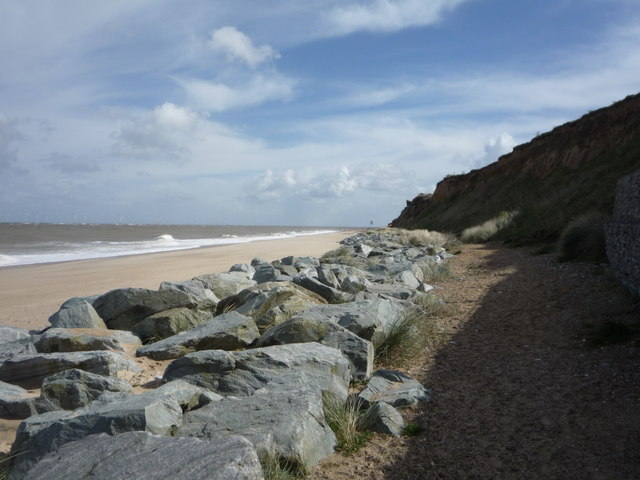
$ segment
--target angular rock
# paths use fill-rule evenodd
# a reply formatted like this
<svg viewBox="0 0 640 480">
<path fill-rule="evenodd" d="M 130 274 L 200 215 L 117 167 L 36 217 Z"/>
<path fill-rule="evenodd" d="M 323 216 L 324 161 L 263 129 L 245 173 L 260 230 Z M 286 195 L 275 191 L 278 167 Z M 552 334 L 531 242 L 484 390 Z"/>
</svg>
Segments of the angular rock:
<svg viewBox="0 0 640 480">
<path fill-rule="evenodd" d="M 168 399 L 152 400 L 132 394 L 130 399 L 119 402 L 107 403 L 94 402 L 88 406 L 72 412 L 66 411 L 56 411 L 30 417 L 22 422 L 18 428 L 15 441 L 10 453 L 14 458 L 10 479 L 22 479 L 41 458 L 65 444 L 93 434 L 105 433 L 114 434 L 132 431 L 144 431 L 160 435 L 171 435 L 182 422 L 182 410 L 176 402 Z"/>
<path fill-rule="evenodd" d="M 210 310 L 205 310 L 182 307 L 157 313 L 146 318 L 135 325 L 132 329 L 133 333 L 146 340 L 151 340 L 155 341 L 167 338 L 182 332 L 187 331 L 204 324 L 213 319 L 214 313 Z"/>
<path fill-rule="evenodd" d="M 0 345 L 17 341 L 23 340 L 27 340 L 31 338 L 31 334 L 28 330 L 16 327 L 6 326 L 0 326 Z"/>
<path fill-rule="evenodd" d="M 292 264 L 299 272 L 306 269 L 311 268 L 315 269 L 316 267 L 320 266 L 320 262 L 318 258 L 309 256 L 305 257 L 296 257 L 292 259 Z"/>
<path fill-rule="evenodd" d="M 77 369 L 69 369 L 44 378 L 41 389 L 41 395 L 48 403 L 57 409 L 68 410 L 74 410 L 86 406 L 107 391 L 116 392 L 131 392 L 132 388 L 128 383 L 120 379 L 96 374 Z"/>
<path fill-rule="evenodd" d="M 196 305 L 191 295 L 178 289 L 168 289 L 156 291 L 142 288 L 124 288 L 111 291 L 95 299 L 93 306 L 109 328 L 113 329 L 130 330 L 143 319 L 156 313 L 180 307 L 195 307 Z"/>
<path fill-rule="evenodd" d="M 0 362 L 3 362 L 14 357 L 14 356 L 26 354 L 33 354 L 37 353 L 34 342 L 38 337 L 34 335 L 34 336 L 0 344 Z"/>
<path fill-rule="evenodd" d="M 355 246 L 355 250 L 356 252 L 362 254 L 366 259 L 373 250 L 373 248 L 368 245 L 362 243 L 360 244 L 356 244 Z"/>
<path fill-rule="evenodd" d="M 351 363 L 351 379 L 360 381 L 365 380 L 372 373 L 374 350 L 372 343 L 360 337 L 334 322 L 328 319 L 317 319 L 293 318 L 279 325 L 273 327 L 268 330 L 257 340 L 256 347 L 262 347 L 295 343 L 317 342 L 339 350 Z"/>
<path fill-rule="evenodd" d="M 295 314 L 308 308 L 326 302 L 321 297 L 297 285 L 290 283 L 267 282 L 244 290 L 235 295 L 226 298 L 218 306 L 218 314 L 228 309 L 233 309 L 239 313 L 254 318 L 259 330 L 263 331 L 272 326 L 281 323 Z"/>
<path fill-rule="evenodd" d="M 366 292 L 377 297 L 386 298 L 392 298 L 400 300 L 409 300 L 414 294 L 415 290 L 412 288 L 398 284 L 388 284 L 373 284 L 366 288 Z"/>
<path fill-rule="evenodd" d="M 196 351 L 217 349 L 224 350 L 234 350 L 247 347 L 259 337 L 258 329 L 253 319 L 233 311 L 213 318 L 203 325 L 139 348 L 136 353 L 137 356 L 146 356 L 158 360 L 177 358 Z"/>
<path fill-rule="evenodd" d="M 306 310 L 291 318 L 301 318 L 313 320 L 319 320 L 328 319 L 344 327 L 359 336 L 375 343 L 384 339 L 392 326 L 401 318 L 406 306 L 396 301 L 381 299 L 365 300 L 336 305 L 320 305 Z"/>
<path fill-rule="evenodd" d="M 229 272 L 241 272 L 245 273 L 248 279 L 251 279 L 255 273 L 255 268 L 248 264 L 244 263 L 239 263 L 241 264 L 234 264 L 229 270 Z"/>
<path fill-rule="evenodd" d="M 346 399 L 350 375 L 349 363 L 338 350 L 316 343 L 304 343 L 268 347 L 236 352 L 229 352 L 218 350 L 209 350 L 192 353 L 174 361 L 165 370 L 164 379 L 168 381 L 176 379 L 181 379 L 207 389 L 212 390 L 224 396 L 249 396 L 259 389 L 272 387 L 286 383 L 288 375 L 302 372 L 323 391 L 331 392 L 339 398 Z"/>
<path fill-rule="evenodd" d="M 396 276 L 397 281 L 411 289 L 418 289 L 421 283 L 416 277 L 414 273 L 409 270 L 405 270 Z"/>
<path fill-rule="evenodd" d="M 53 327 L 58 328 L 107 328 L 105 323 L 96 311 L 92 303 L 98 297 L 76 297 L 70 299 L 63 303 L 58 311 L 49 317 L 48 321 Z"/>
<path fill-rule="evenodd" d="M 209 289 L 204 287 L 201 282 L 194 280 L 189 280 L 181 282 L 161 282 L 159 290 L 175 289 L 183 292 L 190 296 L 192 301 L 201 309 L 214 307 L 219 302 L 219 298 Z"/>
<path fill-rule="evenodd" d="M 324 284 L 317 278 L 317 274 L 314 275 L 305 270 L 299 273 L 293 278 L 293 282 L 319 295 L 330 303 L 340 303 L 348 300 L 348 296 L 344 293 L 337 289 Z"/>
<path fill-rule="evenodd" d="M 300 391 L 258 391 L 253 396 L 240 398 L 229 397 L 184 415 L 182 424 L 176 435 L 203 438 L 212 438 L 230 433 L 242 435 L 252 442 L 260 457 L 275 456 L 308 471 L 322 459 L 332 454 L 336 441 L 335 436 L 325 422 L 321 392 L 317 389 L 307 388 Z"/>
<path fill-rule="evenodd" d="M 129 344 L 138 345 L 141 343 L 139 338 L 129 332 L 123 331 L 115 331 L 105 330 L 103 335 L 94 335 L 61 328 L 50 328 L 43 333 L 34 344 L 39 353 L 70 352 L 102 350 L 113 350 L 124 351 L 123 344 Z"/>
<path fill-rule="evenodd" d="M 36 397 L 30 395 L 28 391 L 18 386 L 0 381 L 0 418 L 14 417 L 23 419 L 28 417 L 37 413 L 35 405 Z"/>
<path fill-rule="evenodd" d="M 256 271 L 253 276 L 253 280 L 257 282 L 258 284 L 268 282 L 272 282 L 281 274 L 280 270 L 279 270 L 270 264 L 261 264 L 256 267 Z"/>
<path fill-rule="evenodd" d="M 269 264 L 269 261 L 260 257 L 254 257 L 251 261 L 251 266 L 255 268 L 260 266 Z"/>
<path fill-rule="evenodd" d="M 398 437 L 402 436 L 405 425 L 404 419 L 397 409 L 385 402 L 378 402 L 369 408 L 360 420 L 357 429 L 392 435 Z"/>
<path fill-rule="evenodd" d="M 133 362 L 128 360 L 123 356 L 117 353 L 109 351 L 91 351 L 89 352 L 51 353 L 18 355 L 7 360 L 0 364 L 0 380 L 12 383 L 39 386 L 45 377 L 69 369 L 76 368 L 101 375 L 114 376 L 121 370 L 138 371 L 141 369 Z"/>
<path fill-rule="evenodd" d="M 377 402 L 384 402 L 396 407 L 408 406 L 419 402 L 428 401 L 431 396 L 431 391 L 415 380 L 399 371 L 380 369 L 373 373 L 366 387 L 358 395 L 366 407 Z"/>
<path fill-rule="evenodd" d="M 29 480 L 69 479 L 72 471 L 74 478 L 90 478 L 94 480 L 131 479 L 145 480 L 263 480 L 262 469 L 255 450 L 249 441 L 239 436 L 222 436 L 203 441 L 195 438 L 177 438 L 155 435 L 145 432 L 129 432 L 111 436 L 106 434 L 92 435 L 64 445 L 41 460 L 30 470 L 28 476 Z"/>
<path fill-rule="evenodd" d="M 192 280 L 199 282 L 205 287 L 211 290 L 218 298 L 223 299 L 229 296 L 237 293 L 256 284 L 254 280 L 247 278 L 246 273 L 235 271 L 233 272 L 220 273 L 205 275 L 196 277 Z"/>
</svg>

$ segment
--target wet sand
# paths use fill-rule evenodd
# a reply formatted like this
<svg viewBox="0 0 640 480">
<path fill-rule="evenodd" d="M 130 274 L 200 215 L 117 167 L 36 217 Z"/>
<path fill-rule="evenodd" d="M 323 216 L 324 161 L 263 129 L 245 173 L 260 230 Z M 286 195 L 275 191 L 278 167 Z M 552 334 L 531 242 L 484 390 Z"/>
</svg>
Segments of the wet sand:
<svg viewBox="0 0 640 480">
<path fill-rule="evenodd" d="M 100 259 L 0 268 L 0 324 L 31 329 L 40 329 L 48 326 L 48 317 L 56 311 L 63 302 L 72 297 L 101 294 L 116 288 L 129 287 L 139 287 L 157 289 L 162 281 L 183 281 L 198 275 L 227 271 L 235 263 L 249 263 L 253 257 L 261 257 L 270 261 L 290 255 L 299 256 L 320 256 L 327 251 L 337 248 L 340 240 L 349 236 L 354 232 L 335 233 L 186 250 Z"/>
</svg>

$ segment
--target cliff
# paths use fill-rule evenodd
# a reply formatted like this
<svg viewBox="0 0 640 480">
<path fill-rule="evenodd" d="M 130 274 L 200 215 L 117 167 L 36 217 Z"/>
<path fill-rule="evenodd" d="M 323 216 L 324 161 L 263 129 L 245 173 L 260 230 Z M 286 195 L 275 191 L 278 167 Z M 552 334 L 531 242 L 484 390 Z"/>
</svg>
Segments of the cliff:
<svg viewBox="0 0 640 480">
<path fill-rule="evenodd" d="M 566 223 L 576 216 L 589 211 L 612 212 L 617 179 L 640 168 L 640 93 L 609 106 L 589 113 L 577 120 L 564 124 L 521 145 L 491 164 L 466 174 L 450 176 L 439 182 L 433 194 L 420 194 L 412 200 L 390 226 L 406 228 L 421 228 L 457 232 L 496 216 L 502 211 L 517 210 L 521 213 L 511 227 L 505 230 L 502 238 L 518 243 L 546 242 L 555 240 Z"/>
</svg>

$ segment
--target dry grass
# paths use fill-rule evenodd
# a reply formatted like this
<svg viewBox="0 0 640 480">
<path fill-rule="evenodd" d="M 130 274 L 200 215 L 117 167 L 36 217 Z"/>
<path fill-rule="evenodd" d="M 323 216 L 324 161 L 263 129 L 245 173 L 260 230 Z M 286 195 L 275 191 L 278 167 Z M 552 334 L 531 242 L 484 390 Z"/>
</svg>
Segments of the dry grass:
<svg viewBox="0 0 640 480">
<path fill-rule="evenodd" d="M 501 230 L 508 226 L 518 214 L 518 211 L 503 211 L 497 216 L 478 225 L 464 229 L 461 234 L 461 240 L 466 243 L 483 243 L 491 239 Z"/>
<path fill-rule="evenodd" d="M 558 256 L 560 261 L 577 260 L 582 260 L 600 262 L 606 262 L 606 247 L 604 227 L 604 223 L 607 217 L 601 213 L 595 212 L 591 212 L 579 216 L 569 223 L 561 233 L 558 242 Z"/>
<path fill-rule="evenodd" d="M 355 453 L 365 444 L 369 436 L 367 432 L 358 431 L 359 424 L 362 417 L 367 411 L 362 409 L 359 401 L 350 397 L 346 402 L 341 400 L 331 393 L 325 393 L 323 396 L 325 417 L 328 424 L 336 436 L 337 442 L 337 450 L 347 454 Z"/>
</svg>

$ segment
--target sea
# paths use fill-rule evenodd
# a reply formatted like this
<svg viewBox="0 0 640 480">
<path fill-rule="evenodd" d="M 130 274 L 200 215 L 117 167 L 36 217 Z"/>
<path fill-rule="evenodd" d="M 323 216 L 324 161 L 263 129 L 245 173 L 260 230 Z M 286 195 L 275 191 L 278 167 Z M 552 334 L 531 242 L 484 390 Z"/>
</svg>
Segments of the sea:
<svg viewBox="0 0 640 480">
<path fill-rule="evenodd" d="M 321 234 L 340 231 L 340 228 L 330 227 L 251 226 L 150 225 L 70 224 L 20 223 L 0 223 L 0 268 L 23 265 L 80 260 L 190 249 L 211 246 L 216 246 Z"/>
</svg>

